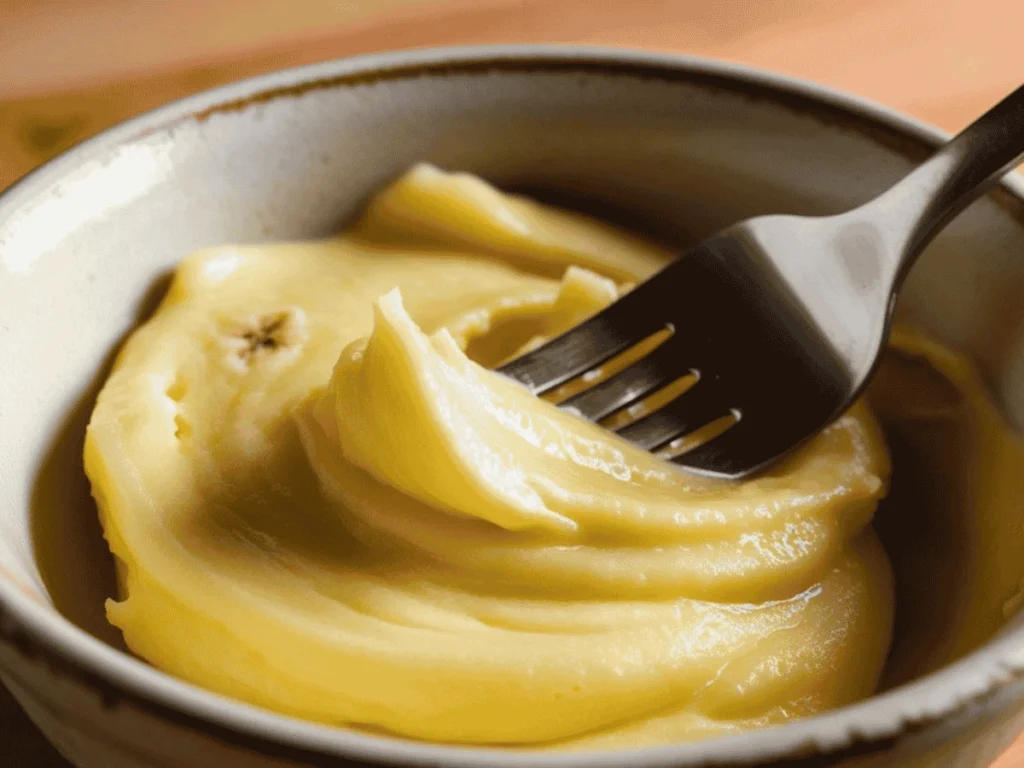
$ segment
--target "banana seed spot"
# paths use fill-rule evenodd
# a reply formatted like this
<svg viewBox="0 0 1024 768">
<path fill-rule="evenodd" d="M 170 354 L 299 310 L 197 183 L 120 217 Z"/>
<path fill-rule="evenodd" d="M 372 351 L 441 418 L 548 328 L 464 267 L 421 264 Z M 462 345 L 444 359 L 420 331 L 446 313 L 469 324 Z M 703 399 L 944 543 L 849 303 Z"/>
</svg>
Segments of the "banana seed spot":
<svg viewBox="0 0 1024 768">
<path fill-rule="evenodd" d="M 231 346 L 238 361 L 250 367 L 258 360 L 287 351 L 294 353 L 300 347 L 306 336 L 305 318 L 301 310 L 290 308 L 285 310 L 252 317 L 232 334 Z"/>
</svg>

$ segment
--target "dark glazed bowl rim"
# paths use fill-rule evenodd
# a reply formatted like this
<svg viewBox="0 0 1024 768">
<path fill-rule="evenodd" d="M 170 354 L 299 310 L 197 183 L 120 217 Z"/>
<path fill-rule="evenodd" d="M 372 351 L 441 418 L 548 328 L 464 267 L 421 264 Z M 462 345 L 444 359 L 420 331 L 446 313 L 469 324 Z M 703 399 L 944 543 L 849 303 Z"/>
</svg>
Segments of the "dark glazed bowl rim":
<svg viewBox="0 0 1024 768">
<path fill-rule="evenodd" d="M 1006 685 L 1024 677 L 1024 626 L 1007 631 L 963 659 L 921 679 L 856 704 L 779 727 L 687 744 L 616 751 L 556 753 L 435 745 L 366 734 L 297 720 L 237 702 L 174 679 L 84 633 L 51 609 L 36 604 L 7 579 L 0 579 L 0 640 L 26 659 L 37 658 L 59 673 L 97 692 L 108 707 L 129 705 L 221 741 L 259 753 L 310 765 L 352 765 L 352 760 L 384 765 L 524 767 L 711 766 L 750 764 L 808 768 L 838 759 L 888 750 L 906 736 L 990 705 Z M 944 133 L 877 104 L 812 83 L 743 66 L 687 56 L 613 48 L 553 45 L 505 45 L 423 49 L 360 56 L 274 72 L 237 82 L 181 99 L 126 121 L 70 149 L 0 193 L 0 247 L 7 221 L 69 173 L 107 150 L 186 122 L 314 91 L 395 80 L 506 72 L 572 72 L 685 82 L 697 87 L 738 93 L 754 101 L 765 101 L 863 135 L 916 161 L 947 138 Z M 994 194 L 1002 206 L 1024 223 L 1024 183 L 1007 179 Z M 18 680 L 17 669 L 4 671 Z"/>
</svg>

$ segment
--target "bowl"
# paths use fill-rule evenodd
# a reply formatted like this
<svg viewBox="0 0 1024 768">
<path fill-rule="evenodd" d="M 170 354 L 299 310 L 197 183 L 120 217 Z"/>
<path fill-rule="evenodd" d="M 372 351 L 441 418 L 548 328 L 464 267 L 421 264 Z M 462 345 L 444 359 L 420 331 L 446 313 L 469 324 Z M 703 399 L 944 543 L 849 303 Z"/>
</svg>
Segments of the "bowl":
<svg viewBox="0 0 1024 768">
<path fill-rule="evenodd" d="M 680 246 L 740 218 L 763 212 L 829 213 L 857 205 L 895 180 L 945 138 L 940 132 L 879 106 L 816 85 L 729 64 L 672 55 L 580 47 L 514 46 L 426 50 L 359 57 L 270 74 L 190 97 L 126 122 L 65 153 L 0 195 L 0 678 L 59 750 L 76 765 L 100 768 L 131 766 L 576 766 L 985 766 L 1024 726 L 1024 621 L 1019 612 L 970 652 L 943 655 L 941 628 L 964 612 L 1001 610 L 1011 596 L 984 582 L 949 594 L 929 636 L 915 638 L 936 660 L 909 679 L 895 672 L 882 692 L 860 703 L 776 728 L 683 745 L 599 753 L 516 752 L 419 743 L 298 721 L 224 698 L 171 678 L 129 654 L 102 614 L 102 600 L 113 592 L 113 563 L 102 539 L 81 466 L 82 437 L 92 403 L 120 341 L 154 306 L 174 265 L 193 249 L 215 244 L 322 236 L 344 225 L 370 193 L 419 160 L 477 173 L 502 187 L 522 190 L 606 216 Z M 900 312 L 937 338 L 971 355 L 1008 422 L 1024 425 L 1024 215 L 1024 186 L 1011 178 L 969 209 L 938 237 L 918 263 L 900 300 Z M 982 543 L 993 557 L 1015 556 L 1024 546 L 1024 503 L 1019 516 L 1006 522 L 1011 533 Z M 930 557 L 924 546 L 914 562 L 937 573 L 954 568 L 957 580 L 973 585 L 969 563 L 951 563 L 947 546 Z M 928 578 L 898 584 L 898 600 L 910 605 Z M 924 518 L 921 523 L 957 547 L 957 535 Z"/>
</svg>

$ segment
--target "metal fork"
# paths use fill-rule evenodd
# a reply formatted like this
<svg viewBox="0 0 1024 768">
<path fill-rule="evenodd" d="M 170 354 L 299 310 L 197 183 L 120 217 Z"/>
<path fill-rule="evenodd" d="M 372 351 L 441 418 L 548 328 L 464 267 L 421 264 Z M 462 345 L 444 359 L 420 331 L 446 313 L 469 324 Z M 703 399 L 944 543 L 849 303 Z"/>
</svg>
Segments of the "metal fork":
<svg viewBox="0 0 1024 768">
<path fill-rule="evenodd" d="M 625 409 L 691 372 L 697 383 L 659 409 L 619 428 L 617 433 L 647 450 L 658 451 L 729 413 L 735 422 L 722 433 L 671 460 L 703 474 L 737 478 L 757 471 L 816 433 L 850 406 L 867 384 L 887 339 L 896 296 L 908 269 L 936 233 L 1024 156 L 1024 84 L 887 191 L 848 213 L 823 217 L 765 216 L 742 221 L 704 240 L 594 317 L 498 369 L 540 395 L 598 367 L 666 328 L 672 335 L 651 352 L 614 375 L 559 404 L 595 421 Z"/>
</svg>

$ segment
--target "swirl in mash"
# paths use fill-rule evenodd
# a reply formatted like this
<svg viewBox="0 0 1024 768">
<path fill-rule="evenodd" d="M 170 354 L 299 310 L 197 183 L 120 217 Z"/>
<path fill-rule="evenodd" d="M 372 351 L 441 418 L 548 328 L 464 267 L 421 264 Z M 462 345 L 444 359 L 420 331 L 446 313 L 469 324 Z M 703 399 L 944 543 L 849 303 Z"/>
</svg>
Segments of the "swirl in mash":
<svg viewBox="0 0 1024 768">
<path fill-rule="evenodd" d="M 212 249 L 185 260 L 160 311 L 128 341 L 97 403 L 87 436 L 86 465 L 110 546 L 118 560 L 121 595 L 107 610 L 133 650 L 160 668 L 213 690 L 295 716 L 435 741 L 514 746 L 621 746 L 679 741 L 778 723 L 857 700 L 873 691 L 888 649 L 893 609 L 889 564 L 869 524 L 888 479 L 888 456 L 867 407 L 858 405 L 783 463 L 753 480 L 737 483 L 696 478 L 549 404 L 474 362 L 495 363 L 532 339 L 558 333 L 616 298 L 620 284 L 647 276 L 667 258 L 660 250 L 588 220 L 503 195 L 474 178 L 420 166 L 377 197 L 350 233 L 326 242 Z"/>
</svg>

